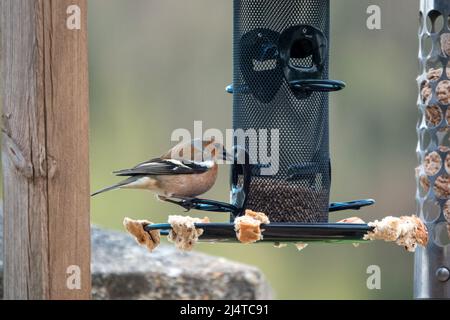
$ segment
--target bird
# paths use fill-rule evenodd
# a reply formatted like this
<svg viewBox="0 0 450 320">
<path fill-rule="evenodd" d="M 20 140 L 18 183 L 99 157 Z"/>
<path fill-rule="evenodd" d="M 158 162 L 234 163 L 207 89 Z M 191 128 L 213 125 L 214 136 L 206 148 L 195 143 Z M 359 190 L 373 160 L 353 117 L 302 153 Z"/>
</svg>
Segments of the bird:
<svg viewBox="0 0 450 320">
<path fill-rule="evenodd" d="M 138 164 L 130 169 L 126 169 L 112 172 L 117 176 L 127 178 L 113 185 L 94 192 L 91 196 L 94 196 L 109 191 L 117 189 L 139 189 L 150 190 L 156 195 L 159 200 L 165 201 L 169 201 L 174 198 L 183 199 L 192 199 L 206 192 L 212 188 L 216 181 L 218 170 L 218 160 L 233 161 L 234 157 L 227 152 L 223 144 L 212 139 L 203 140 L 199 139 L 196 139 L 185 142 L 181 142 L 160 156 Z"/>
</svg>

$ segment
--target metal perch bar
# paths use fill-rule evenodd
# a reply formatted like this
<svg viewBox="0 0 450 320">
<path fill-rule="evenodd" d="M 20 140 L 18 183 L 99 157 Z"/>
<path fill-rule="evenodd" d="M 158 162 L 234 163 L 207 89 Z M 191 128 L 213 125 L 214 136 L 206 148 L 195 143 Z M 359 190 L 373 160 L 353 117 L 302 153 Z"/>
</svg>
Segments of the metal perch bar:
<svg viewBox="0 0 450 320">
<path fill-rule="evenodd" d="M 346 224 L 342 223 L 326 224 L 320 223 L 316 224 L 294 223 L 273 223 L 260 226 L 263 231 L 263 239 L 259 242 L 308 242 L 345 243 L 366 242 L 363 238 L 369 231 L 373 231 L 373 228 L 366 224 Z M 234 224 L 230 223 L 196 223 L 194 227 L 205 230 L 199 240 L 203 242 L 238 242 L 234 228 Z M 171 230 L 171 225 L 167 223 L 161 224 L 153 224 L 145 226 L 144 230 L 148 232 L 154 230 L 161 230 L 161 235 L 167 235 L 169 230 Z"/>
<path fill-rule="evenodd" d="M 367 199 L 363 200 L 357 200 L 346 202 L 335 202 L 330 204 L 329 207 L 329 212 L 334 212 L 348 210 L 359 210 L 363 207 L 370 206 L 374 204 L 375 204 L 375 200 L 371 199 Z"/>
<path fill-rule="evenodd" d="M 194 209 L 203 211 L 214 212 L 230 212 L 235 216 L 239 215 L 240 209 L 234 205 L 218 201 L 206 199 L 193 198 L 191 199 L 181 199 L 179 200 L 167 199 L 164 201 L 174 204 L 178 205 L 189 211 L 189 210 Z M 329 212 L 334 212 L 348 210 L 358 210 L 364 207 L 372 205 L 376 202 L 372 199 L 365 199 L 363 200 L 357 200 L 346 202 L 338 202 L 330 203 L 329 208 Z"/>
</svg>

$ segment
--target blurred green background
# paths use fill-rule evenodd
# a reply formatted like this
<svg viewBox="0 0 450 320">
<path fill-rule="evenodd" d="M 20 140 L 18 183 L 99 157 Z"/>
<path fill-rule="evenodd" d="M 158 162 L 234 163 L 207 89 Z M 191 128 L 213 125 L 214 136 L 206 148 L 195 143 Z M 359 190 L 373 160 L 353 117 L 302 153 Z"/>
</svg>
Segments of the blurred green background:
<svg viewBox="0 0 450 320">
<path fill-rule="evenodd" d="M 193 120 L 203 120 L 205 128 L 231 128 L 232 97 L 223 91 L 232 78 L 232 1 L 188 0 L 89 0 L 89 22 L 91 122 L 91 189 L 95 190 L 118 181 L 110 172 L 160 154 L 171 144 L 170 135 L 175 128 L 193 129 Z M 346 80 L 347 89 L 331 95 L 331 125 L 330 130 L 333 167 L 332 201 L 375 198 L 378 204 L 364 211 L 332 214 L 331 221 L 357 214 L 366 221 L 389 215 L 413 214 L 415 210 L 415 188 L 414 169 L 417 162 L 415 152 L 417 139 L 415 129 L 418 113 L 416 105 L 417 89 L 415 79 L 418 73 L 417 53 L 418 1 L 404 0 L 342 0 L 332 1 L 331 78 Z M 313 245 L 300 252 L 293 246 L 278 250 L 269 245 L 198 244 L 196 250 L 258 266 L 264 272 L 279 299 L 379 299 L 412 298 L 413 282 L 413 255 L 392 244 L 372 243 L 355 248 L 350 245 Z M 149 192 L 124 190 L 108 193 L 92 199 L 91 212 L 93 223 L 109 228 L 122 230 L 122 217 L 145 218 L 155 222 L 166 222 L 167 215 L 183 212 L 173 206 L 159 202 Z M 380 5 L 382 12 L 382 30 L 371 31 L 366 28 L 366 8 L 372 4 Z M 366 286 L 366 268 L 374 264 L 380 266 L 382 274 L 381 290 L 368 290 Z M 221 171 L 219 184 L 205 196 L 228 201 L 228 169 Z M 229 218 L 225 215 L 212 213 L 213 221 L 224 221 Z"/>
</svg>

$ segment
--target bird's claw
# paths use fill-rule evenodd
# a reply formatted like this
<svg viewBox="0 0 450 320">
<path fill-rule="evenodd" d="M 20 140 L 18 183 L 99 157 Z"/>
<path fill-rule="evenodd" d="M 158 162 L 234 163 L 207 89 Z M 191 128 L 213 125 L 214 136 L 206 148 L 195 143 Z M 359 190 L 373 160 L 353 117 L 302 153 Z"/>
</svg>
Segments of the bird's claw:
<svg viewBox="0 0 450 320">
<path fill-rule="evenodd" d="M 188 212 L 192 209 L 199 209 L 202 207 L 203 201 L 203 200 L 196 198 L 184 198 L 180 201 L 180 205 Z"/>
<path fill-rule="evenodd" d="M 175 204 L 180 206 L 186 210 L 185 212 L 188 212 L 196 207 L 195 199 L 193 198 L 182 198 L 177 200 L 165 198 L 164 201 Z"/>
<path fill-rule="evenodd" d="M 182 206 L 185 210 L 185 212 L 188 212 L 195 207 L 195 204 L 190 200 L 184 200 L 180 201 L 180 206 Z"/>
<path fill-rule="evenodd" d="M 164 201 L 178 205 L 185 209 L 187 213 L 192 209 L 215 212 L 229 212 L 233 213 L 237 212 L 237 208 L 234 206 L 229 204 L 211 200 L 196 198 L 177 198 L 177 200 L 171 199 L 164 199 Z"/>
</svg>

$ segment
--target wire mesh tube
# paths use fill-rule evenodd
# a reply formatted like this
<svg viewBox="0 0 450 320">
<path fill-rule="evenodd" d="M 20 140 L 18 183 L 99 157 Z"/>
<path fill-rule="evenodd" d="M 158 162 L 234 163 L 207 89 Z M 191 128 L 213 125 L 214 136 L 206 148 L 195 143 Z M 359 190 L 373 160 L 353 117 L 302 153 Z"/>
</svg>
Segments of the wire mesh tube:
<svg viewBox="0 0 450 320">
<path fill-rule="evenodd" d="M 450 298 L 450 283 L 449 279 L 450 259 L 450 199 L 450 140 L 450 108 L 450 71 L 448 67 L 450 54 L 450 2 L 446 0 L 421 0 L 419 39 L 420 44 L 419 57 L 422 72 L 418 79 L 420 93 L 418 103 L 420 114 L 417 130 L 419 140 L 417 151 L 420 164 L 417 170 L 417 182 L 418 188 L 416 196 L 420 216 L 426 223 L 430 236 L 430 240 L 427 248 L 418 248 L 415 257 L 415 298 Z"/>
<path fill-rule="evenodd" d="M 253 164 L 252 176 L 247 201 L 247 207 L 253 210 L 266 212 L 272 222 L 327 222 L 330 185 L 329 138 L 328 127 L 328 92 L 297 90 L 292 84 L 295 80 L 302 81 L 328 79 L 329 0 L 259 0 L 234 0 L 234 32 L 233 119 L 234 129 L 254 130 L 258 133 L 265 129 L 270 137 L 272 128 L 279 131 L 279 170 L 274 174 L 266 175 L 261 173 L 262 165 L 271 161 L 260 151 L 261 135 L 256 139 L 247 139 L 245 147 L 249 152 L 250 158 L 260 164 Z M 239 184 L 243 177 L 234 174 L 237 178 L 232 184 Z M 271 139 L 268 137 L 268 150 L 271 150 Z"/>
</svg>

